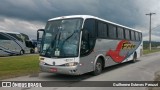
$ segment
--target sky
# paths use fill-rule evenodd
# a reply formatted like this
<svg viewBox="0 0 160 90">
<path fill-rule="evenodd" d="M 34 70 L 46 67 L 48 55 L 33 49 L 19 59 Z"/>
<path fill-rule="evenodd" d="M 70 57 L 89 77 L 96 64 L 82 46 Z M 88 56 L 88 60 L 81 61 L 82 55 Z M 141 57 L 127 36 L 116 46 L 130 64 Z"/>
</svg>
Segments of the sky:
<svg viewBox="0 0 160 90">
<path fill-rule="evenodd" d="M 61 16 L 72 15 L 91 15 L 108 20 L 113 22 L 133 28 L 140 30 L 143 32 L 143 38 L 144 40 L 148 40 L 149 24 L 149 16 L 144 15 L 151 12 L 157 13 L 156 14 L 152 16 L 152 40 L 155 41 L 160 41 L 160 9 L 159 11 L 160 5 L 160 0 L 1 0 L 0 7 L 0 30 L 2 30 L 18 32 L 24 33 L 30 36 L 30 39 L 36 39 L 36 31 L 45 27 L 46 23 L 48 19 L 57 17 Z"/>
</svg>

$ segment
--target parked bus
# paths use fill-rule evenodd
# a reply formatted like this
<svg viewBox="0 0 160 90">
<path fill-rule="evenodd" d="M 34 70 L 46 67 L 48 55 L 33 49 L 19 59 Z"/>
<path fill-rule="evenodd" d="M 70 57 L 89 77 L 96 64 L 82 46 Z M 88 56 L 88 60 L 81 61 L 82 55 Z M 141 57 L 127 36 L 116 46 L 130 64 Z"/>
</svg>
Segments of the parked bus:
<svg viewBox="0 0 160 90">
<path fill-rule="evenodd" d="M 26 39 L 26 37 L 24 37 L 24 35 L 28 37 L 27 35 L 16 32 L 2 31 L 1 29 L 0 33 L 1 31 L 1 36 L 0 40 L 2 43 L 0 44 L 1 48 L 1 50 L 0 48 L 1 52 L 0 55 L 2 56 L 6 55 L 4 56 L 9 55 L 16 55 L 14 54 L 18 55 L 21 55 L 25 53 L 34 53 L 34 46 L 30 40 Z M 4 36 L 5 38 L 5 39 L 9 38 L 7 39 L 9 40 L 4 40 Z M 14 45 L 11 44 L 15 43 L 14 44 Z M 2 54 L 5 53 L 4 55 Z M 6 52 L 7 50 L 7 54 Z M 17 52 L 14 52 L 15 51 Z"/>
<path fill-rule="evenodd" d="M 0 56 L 16 55 L 20 55 L 23 54 L 23 48 L 21 44 L 18 40 L 11 36 L 5 33 L 0 31 Z"/>
<path fill-rule="evenodd" d="M 29 53 L 34 53 L 34 49 L 35 47 L 32 42 L 31 39 L 30 41 L 28 35 L 24 34 L 25 33 L 13 32 L 6 32 L 6 33 L 15 38 L 19 41 L 23 49 L 23 50 L 22 54 Z"/>
<path fill-rule="evenodd" d="M 143 45 L 142 36 L 142 32 L 138 30 L 134 29 L 121 25 L 93 16 L 87 15 L 74 15 L 72 16 L 64 16 L 51 19 L 49 19 L 46 25 L 45 29 L 39 29 L 37 32 L 37 41 L 39 38 L 39 32 L 43 32 L 43 35 L 41 43 L 40 52 L 40 59 L 39 57 L 41 71 L 55 73 L 63 74 L 76 75 L 80 75 L 89 72 L 93 72 L 94 75 L 97 75 L 101 73 L 104 68 L 110 66 L 126 62 L 131 61 L 135 62 L 142 54 Z"/>
</svg>

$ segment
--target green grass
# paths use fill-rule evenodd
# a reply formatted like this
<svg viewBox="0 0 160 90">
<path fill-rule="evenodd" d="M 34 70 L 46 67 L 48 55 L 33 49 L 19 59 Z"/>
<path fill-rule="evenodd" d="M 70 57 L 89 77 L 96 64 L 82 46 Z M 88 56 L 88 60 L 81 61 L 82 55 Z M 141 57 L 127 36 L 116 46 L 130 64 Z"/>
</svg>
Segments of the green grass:
<svg viewBox="0 0 160 90">
<path fill-rule="evenodd" d="M 156 52 L 160 52 L 160 49 L 152 49 L 151 51 L 148 49 L 144 49 L 143 52 L 143 54 L 148 54 Z"/>
<path fill-rule="evenodd" d="M 20 56 L 4 57 L 0 57 L 0 80 L 2 79 L 14 77 L 25 75 L 36 73 L 40 72 L 39 71 L 39 67 L 38 63 L 39 65 L 38 55 L 23 55 L 25 56 Z"/>
</svg>

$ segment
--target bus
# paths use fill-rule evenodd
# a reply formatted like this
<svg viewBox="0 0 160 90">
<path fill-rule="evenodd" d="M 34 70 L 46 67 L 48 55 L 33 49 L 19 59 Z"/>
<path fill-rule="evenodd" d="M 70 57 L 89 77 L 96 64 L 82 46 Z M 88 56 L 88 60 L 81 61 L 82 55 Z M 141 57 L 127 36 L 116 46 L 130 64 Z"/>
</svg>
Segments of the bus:
<svg viewBox="0 0 160 90">
<path fill-rule="evenodd" d="M 22 55 L 26 53 L 34 53 L 34 46 L 31 41 L 30 41 L 28 36 L 24 34 L 17 32 L 13 32 L 1 30 L 0 32 L 1 36 L 0 40 L 1 44 L 0 42 L 1 49 L 0 47 L 1 51 L 1 56 L 14 55 Z"/>
<path fill-rule="evenodd" d="M 0 56 L 16 55 L 20 55 L 23 54 L 23 49 L 21 43 L 16 39 L 3 31 L 0 31 Z"/>
<path fill-rule="evenodd" d="M 95 75 L 99 75 L 105 67 L 106 67 L 126 62 L 130 61 L 134 62 L 142 55 L 143 45 L 142 36 L 142 32 L 138 30 L 134 29 L 118 24 L 114 23 L 110 21 L 99 18 L 94 16 L 88 15 L 72 15 L 70 16 L 65 16 L 49 19 L 45 27 L 45 29 L 39 29 L 37 32 L 37 40 L 42 39 L 41 41 L 39 63 L 41 71 L 46 72 L 62 74 L 75 75 L 80 75 L 85 73 L 92 72 L 94 76 Z M 43 36 L 39 37 L 39 32 L 43 32 Z"/>
<path fill-rule="evenodd" d="M 30 41 L 28 35 L 24 34 L 25 33 L 13 32 L 5 32 L 8 34 L 13 37 L 17 39 L 21 45 L 22 49 L 23 47 L 22 54 L 30 53 L 34 53 L 35 47 L 32 42 L 31 39 Z"/>
</svg>

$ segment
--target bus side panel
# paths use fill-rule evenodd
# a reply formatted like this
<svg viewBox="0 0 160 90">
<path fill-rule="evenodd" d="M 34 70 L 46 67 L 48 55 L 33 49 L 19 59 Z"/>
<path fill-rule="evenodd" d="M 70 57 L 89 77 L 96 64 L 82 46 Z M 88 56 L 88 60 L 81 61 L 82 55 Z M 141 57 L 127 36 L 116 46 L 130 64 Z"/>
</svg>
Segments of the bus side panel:
<svg viewBox="0 0 160 90">
<path fill-rule="evenodd" d="M 132 60 L 135 52 L 137 53 L 137 57 L 141 57 L 139 56 L 140 54 L 139 55 L 140 51 L 141 47 L 142 49 L 141 42 L 139 41 L 133 41 L 123 40 L 119 40 L 103 39 L 98 39 L 96 40 L 96 44 L 94 50 L 94 51 L 98 53 L 94 54 L 96 55 L 95 57 L 99 54 L 103 54 L 104 57 L 105 55 L 105 64 L 106 68 L 108 66 L 114 65 L 120 63 L 121 63 Z"/>
<path fill-rule="evenodd" d="M 96 58 L 98 58 L 98 56 L 103 56 L 105 60 L 105 64 L 103 65 L 109 65 L 107 66 L 118 64 L 114 62 L 110 57 L 106 56 L 106 49 L 108 52 L 108 47 L 111 46 L 112 46 L 112 48 L 116 47 L 115 43 L 113 46 L 110 42 L 113 42 L 113 40 L 101 39 L 97 39 L 95 45 L 93 52 L 92 52 L 88 55 L 80 58 L 80 63 L 83 65 L 78 68 L 81 73 L 81 74 L 93 71 L 94 69 L 94 63 L 96 62 Z"/>
<path fill-rule="evenodd" d="M 0 56 L 6 56 L 10 55 L 10 54 L 4 51 L 0 48 Z"/>
<path fill-rule="evenodd" d="M 11 40 L 1 40 L 0 47 L 2 47 L 4 51 L 6 51 L 11 54 L 19 54 L 21 49 L 21 47 L 15 42 Z"/>
<path fill-rule="evenodd" d="M 96 42 L 93 52 L 88 55 L 89 56 L 82 57 L 80 58 L 80 62 L 83 66 L 79 68 L 82 74 L 83 73 L 89 72 L 94 70 L 94 64 L 97 60 L 96 61 L 97 56 L 103 56 L 105 61 L 104 66 L 105 67 L 106 67 L 114 65 L 125 62 L 129 61 L 133 59 L 134 54 L 135 50 L 137 53 L 137 57 L 139 57 L 140 50 L 140 46 L 139 48 L 141 42 L 136 41 L 120 40 L 101 39 L 97 39 Z"/>
<path fill-rule="evenodd" d="M 80 65 L 78 69 L 80 73 L 81 74 L 86 73 L 92 71 L 93 71 L 94 65 L 93 63 L 95 59 L 96 53 L 92 52 L 90 52 L 92 53 L 88 55 L 80 58 L 80 62 L 81 66 Z"/>
<path fill-rule="evenodd" d="M 114 50 L 116 48 L 118 41 L 116 40 L 102 39 L 97 39 L 96 42 L 94 50 L 97 52 L 96 56 L 100 55 L 98 54 L 103 54 L 103 55 L 105 59 L 105 64 L 104 65 L 105 67 L 117 64 L 117 63 L 113 61 L 113 59 L 109 56 L 106 55 L 109 50 Z M 93 61 L 96 62 L 96 61 L 97 60 Z"/>
</svg>

